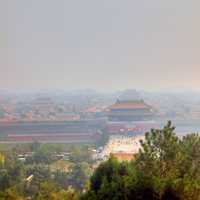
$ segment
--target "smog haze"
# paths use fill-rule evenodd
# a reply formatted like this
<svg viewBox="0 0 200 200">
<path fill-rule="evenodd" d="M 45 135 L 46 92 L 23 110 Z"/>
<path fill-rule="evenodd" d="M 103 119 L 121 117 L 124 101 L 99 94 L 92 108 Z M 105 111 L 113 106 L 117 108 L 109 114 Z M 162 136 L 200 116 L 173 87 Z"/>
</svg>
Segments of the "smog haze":
<svg viewBox="0 0 200 200">
<path fill-rule="evenodd" d="M 1 57 L 0 62 L 0 89 L 16 90 L 17 89 L 39 89 L 43 88 L 52 89 L 59 88 L 64 89 L 91 88 L 103 90 L 113 90 L 129 88 L 136 88 L 149 90 L 155 89 L 181 87 L 185 87 L 193 89 L 198 89 L 200 85 L 200 59 L 199 55 L 200 49 L 200 28 L 199 24 L 200 14 L 199 10 L 200 2 L 195 0 L 189 1 L 172 0 L 166 1 L 152 0 L 154 1 L 143 0 L 139 1 L 133 0 L 103 0 L 99 1 L 95 0 L 74 0 L 76 1 L 62 0 L 57 1 L 51 0 L 22 0 L 18 1 L 6 0 L 0 0 L 0 24 L 1 44 L 0 53 Z"/>
</svg>

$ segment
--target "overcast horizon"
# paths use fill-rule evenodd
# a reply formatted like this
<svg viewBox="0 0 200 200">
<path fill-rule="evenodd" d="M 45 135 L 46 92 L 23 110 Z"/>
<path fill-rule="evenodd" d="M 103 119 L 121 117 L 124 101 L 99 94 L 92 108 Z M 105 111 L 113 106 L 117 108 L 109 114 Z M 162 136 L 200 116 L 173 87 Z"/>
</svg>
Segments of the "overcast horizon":
<svg viewBox="0 0 200 200">
<path fill-rule="evenodd" d="M 137 1 L 133 0 L 87 0 L 83 1 L 79 0 L 70 1 L 66 0 L 23 0 L 19 1 L 5 0 L 0 0 L 0 73 L 0 90 L 9 90 L 13 91 L 24 90 L 55 89 L 77 89 L 90 88 L 103 91 L 120 90 L 130 88 L 149 90 L 160 90 L 164 88 L 185 88 L 199 91 L 200 85 L 200 55 L 200 28 L 199 24 L 200 14 L 200 1 L 173 0 L 165 1 L 154 0 L 150 1 L 146 0 Z"/>
</svg>

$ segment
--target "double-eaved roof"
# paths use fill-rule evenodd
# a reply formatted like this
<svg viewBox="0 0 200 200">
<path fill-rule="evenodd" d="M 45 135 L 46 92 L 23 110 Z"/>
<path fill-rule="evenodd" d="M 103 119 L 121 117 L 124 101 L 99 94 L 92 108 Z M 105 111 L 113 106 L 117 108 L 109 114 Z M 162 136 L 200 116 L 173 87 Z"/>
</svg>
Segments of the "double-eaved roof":
<svg viewBox="0 0 200 200">
<path fill-rule="evenodd" d="M 150 106 L 146 104 L 143 100 L 139 100 L 127 101 L 120 101 L 118 100 L 117 102 L 109 107 L 110 110 L 121 109 L 147 109 L 151 108 Z"/>
</svg>

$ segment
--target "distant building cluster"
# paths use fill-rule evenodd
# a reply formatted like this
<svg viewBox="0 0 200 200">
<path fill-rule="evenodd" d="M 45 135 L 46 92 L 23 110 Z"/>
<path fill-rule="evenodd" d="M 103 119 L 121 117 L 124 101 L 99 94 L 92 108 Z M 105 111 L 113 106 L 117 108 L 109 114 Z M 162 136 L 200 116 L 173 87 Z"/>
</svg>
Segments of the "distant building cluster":
<svg viewBox="0 0 200 200">
<path fill-rule="evenodd" d="M 0 104 L 0 122 L 31 122 L 52 121 L 71 121 L 80 120 L 80 113 L 73 108 L 73 104 L 64 102 L 61 103 L 54 101 L 50 98 L 37 98 L 35 99 L 30 101 L 24 102 L 4 102 Z"/>
<path fill-rule="evenodd" d="M 35 141 L 46 142 L 62 142 L 75 143 L 80 142 L 85 143 L 98 141 L 105 133 L 109 136 L 120 135 L 131 137 L 143 134 L 153 128 L 160 128 L 159 123 L 161 120 L 165 121 L 169 119 L 200 120 L 200 107 L 198 103 L 190 103 L 179 99 L 166 96 L 162 98 L 159 96 L 151 96 L 144 93 L 142 99 L 139 93 L 134 90 L 128 90 L 118 95 L 103 95 L 95 93 L 79 94 L 60 94 L 59 96 L 55 94 L 42 94 L 22 96 L 14 96 L 10 95 L 0 97 L 0 140 L 11 142 L 31 142 Z"/>
</svg>

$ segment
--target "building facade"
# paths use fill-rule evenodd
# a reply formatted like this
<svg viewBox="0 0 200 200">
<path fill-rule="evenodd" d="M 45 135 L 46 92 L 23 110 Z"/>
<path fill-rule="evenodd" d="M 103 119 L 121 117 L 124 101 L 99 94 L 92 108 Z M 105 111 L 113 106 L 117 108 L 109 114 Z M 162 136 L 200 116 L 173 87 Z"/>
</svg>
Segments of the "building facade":
<svg viewBox="0 0 200 200">
<path fill-rule="evenodd" d="M 152 107 L 147 104 L 142 100 L 132 100 L 134 101 L 129 100 L 125 100 L 121 101 L 122 100 L 117 100 L 115 104 L 111 105 L 109 109 L 108 116 L 109 121 L 139 121 L 152 120 L 153 116 L 154 116 L 154 112 L 152 108 Z"/>
</svg>

